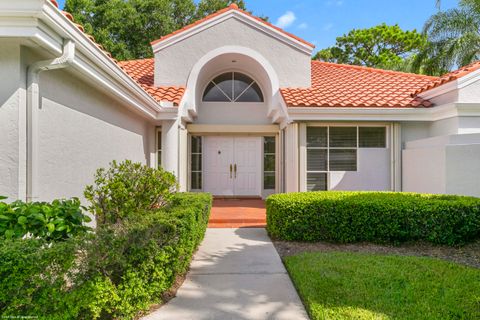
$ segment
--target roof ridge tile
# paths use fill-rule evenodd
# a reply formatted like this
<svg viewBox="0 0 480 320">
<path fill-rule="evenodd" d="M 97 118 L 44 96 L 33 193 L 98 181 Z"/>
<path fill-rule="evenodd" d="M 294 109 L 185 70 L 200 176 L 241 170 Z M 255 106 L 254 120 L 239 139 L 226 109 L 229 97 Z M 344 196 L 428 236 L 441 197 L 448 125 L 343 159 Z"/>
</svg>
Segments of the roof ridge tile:
<svg viewBox="0 0 480 320">
<path fill-rule="evenodd" d="M 201 19 L 195 21 L 169 34 L 163 36 L 158 39 L 151 42 L 151 45 L 154 45 L 190 29 L 202 23 L 218 16 L 226 12 L 231 11 L 236 11 L 244 14 L 272 28 L 296 40 L 313 48 L 316 46 L 313 44 L 293 34 L 288 32 L 283 29 L 276 26 L 246 11 L 239 8 L 236 4 L 232 3 L 230 6 L 226 7 L 215 12 Z"/>
<path fill-rule="evenodd" d="M 389 70 L 378 68 L 364 66 L 345 64 L 335 63 L 316 60 L 312 60 L 313 63 L 326 64 L 338 67 L 342 67 L 362 70 L 367 71 L 382 73 L 395 75 L 399 75 L 427 78 L 438 79 L 438 77 L 425 75 L 414 73 L 399 71 L 393 70 Z"/>
<path fill-rule="evenodd" d="M 439 77 L 434 81 L 414 91 L 410 96 L 415 97 L 419 94 L 440 86 L 449 82 L 451 82 L 463 77 L 475 71 L 480 69 L 480 59 L 458 69 L 445 74 Z"/>
</svg>

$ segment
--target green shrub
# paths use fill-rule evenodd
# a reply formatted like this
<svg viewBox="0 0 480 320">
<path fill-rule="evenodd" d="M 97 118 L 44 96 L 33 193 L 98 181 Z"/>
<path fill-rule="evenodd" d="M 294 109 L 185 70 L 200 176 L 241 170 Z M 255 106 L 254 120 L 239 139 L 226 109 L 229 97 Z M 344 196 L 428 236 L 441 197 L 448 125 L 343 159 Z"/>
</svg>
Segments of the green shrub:
<svg viewBox="0 0 480 320">
<path fill-rule="evenodd" d="M 69 200 L 55 200 L 51 203 L 39 202 L 26 203 L 21 201 L 16 201 L 9 204 L 0 201 L 0 237 L 4 237 L 8 239 L 15 238 L 22 238 L 28 233 L 33 237 L 56 241 L 66 239 L 91 229 L 83 224 L 92 221 L 87 215 L 83 214 L 80 205 L 80 201 L 76 198 Z"/>
<path fill-rule="evenodd" d="M 176 180 L 174 175 L 160 168 L 156 169 L 137 163 L 127 160 L 120 163 L 113 161 L 108 169 L 101 168 L 96 171 L 94 184 L 86 187 L 84 193 L 85 198 L 90 202 L 89 210 L 94 213 L 98 224 L 115 223 L 123 219 L 131 213 L 143 210 L 150 210 L 155 208 L 159 208 L 168 204 L 177 186 Z"/>
<path fill-rule="evenodd" d="M 49 243 L 42 239 L 6 239 L 0 242 L 0 313 L 3 317 L 10 316 L 38 316 L 43 319 L 75 319 L 75 312 L 71 312 L 68 301 L 70 297 L 67 280 L 70 276 L 71 271 L 75 269 L 76 239 L 69 239 L 65 241 Z"/>
<path fill-rule="evenodd" d="M 386 243 L 395 243 L 407 241 L 425 240 L 436 244 L 457 245 L 480 238 L 480 199 L 471 197 L 406 193 L 380 192 L 333 192 L 319 192 L 280 194 L 270 196 L 266 201 L 267 213 L 267 230 L 273 237 L 286 240 L 309 241 L 318 241 L 323 240 L 347 243 L 364 241 Z"/>
<path fill-rule="evenodd" d="M 188 194 L 176 193 L 172 198 L 168 206 L 146 213 L 141 211 L 131 214 L 117 224 L 107 224 L 99 226 L 95 233 L 89 233 L 69 240 L 48 245 L 37 240 L 26 240 L 18 239 L 0 244 L 0 314 L 7 316 L 38 316 L 43 319 L 133 319 L 153 303 L 159 303 L 164 293 L 171 288 L 177 276 L 186 272 L 194 252 L 203 238 L 207 226 L 212 198 L 207 194 Z"/>
</svg>

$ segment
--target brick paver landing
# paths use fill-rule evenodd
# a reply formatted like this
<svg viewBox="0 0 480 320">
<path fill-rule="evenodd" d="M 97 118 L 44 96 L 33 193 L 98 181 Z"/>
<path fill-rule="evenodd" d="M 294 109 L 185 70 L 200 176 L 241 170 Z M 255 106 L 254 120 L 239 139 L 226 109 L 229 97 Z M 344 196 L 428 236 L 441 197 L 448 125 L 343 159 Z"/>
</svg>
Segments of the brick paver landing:
<svg viewBox="0 0 480 320">
<path fill-rule="evenodd" d="M 210 228 L 234 228 L 257 227 L 266 227 L 266 213 L 264 200 L 258 199 L 214 199 L 208 226 Z"/>
</svg>

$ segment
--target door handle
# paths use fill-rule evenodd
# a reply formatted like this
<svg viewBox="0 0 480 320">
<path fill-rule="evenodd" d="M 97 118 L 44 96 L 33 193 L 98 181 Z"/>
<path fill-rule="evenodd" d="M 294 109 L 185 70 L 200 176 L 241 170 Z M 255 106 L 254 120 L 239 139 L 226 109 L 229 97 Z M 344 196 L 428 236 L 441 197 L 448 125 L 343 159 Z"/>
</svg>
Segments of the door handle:
<svg viewBox="0 0 480 320">
<path fill-rule="evenodd" d="M 230 178 L 232 178 L 232 164 L 230 164 Z"/>
<path fill-rule="evenodd" d="M 234 175 L 235 173 L 234 177 L 237 178 L 237 164 L 234 164 Z"/>
</svg>

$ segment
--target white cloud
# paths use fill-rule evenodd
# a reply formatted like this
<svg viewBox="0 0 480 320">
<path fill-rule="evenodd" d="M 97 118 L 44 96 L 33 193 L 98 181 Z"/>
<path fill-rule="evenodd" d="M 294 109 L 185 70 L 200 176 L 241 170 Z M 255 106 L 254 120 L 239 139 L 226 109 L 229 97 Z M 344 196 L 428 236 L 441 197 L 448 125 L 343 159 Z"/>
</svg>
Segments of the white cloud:
<svg viewBox="0 0 480 320">
<path fill-rule="evenodd" d="M 291 11 L 287 11 L 286 13 L 279 17 L 275 25 L 281 28 L 286 28 L 293 24 L 293 23 L 296 19 L 296 18 L 295 14 Z"/>
<path fill-rule="evenodd" d="M 302 23 L 298 25 L 298 29 L 302 29 L 303 30 L 308 28 L 308 24 L 306 23 Z"/>
</svg>

